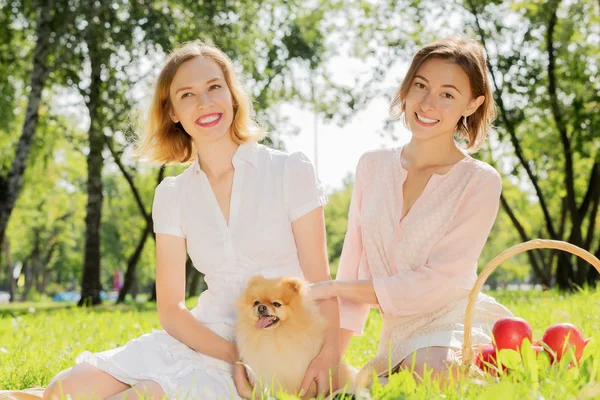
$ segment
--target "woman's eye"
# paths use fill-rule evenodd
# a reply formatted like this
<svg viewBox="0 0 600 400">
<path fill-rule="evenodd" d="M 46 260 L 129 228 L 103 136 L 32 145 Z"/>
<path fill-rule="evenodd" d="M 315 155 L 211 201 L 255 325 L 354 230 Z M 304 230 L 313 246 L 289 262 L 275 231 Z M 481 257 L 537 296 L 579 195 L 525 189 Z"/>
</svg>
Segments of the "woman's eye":
<svg viewBox="0 0 600 400">
<path fill-rule="evenodd" d="M 278 302 L 274 302 L 272 303 L 274 307 L 278 308 L 282 305 Z"/>
<path fill-rule="evenodd" d="M 259 301 L 255 301 L 253 305 L 256 306 L 257 306 L 261 303 Z"/>
<path fill-rule="evenodd" d="M 181 96 L 181 98 L 185 98 L 190 96 L 193 94 L 189 92 L 187 92 L 185 93 Z"/>
<path fill-rule="evenodd" d="M 452 99 L 455 97 L 449 93 L 444 93 L 443 96 L 444 98 L 448 99 Z"/>
<path fill-rule="evenodd" d="M 416 81 L 415 86 L 420 89 L 421 89 L 425 88 L 425 85 L 423 83 L 417 82 Z"/>
<path fill-rule="evenodd" d="M 221 86 L 217 84 L 214 84 L 210 86 L 209 89 L 209 90 L 213 90 L 216 89 L 221 88 Z"/>
</svg>

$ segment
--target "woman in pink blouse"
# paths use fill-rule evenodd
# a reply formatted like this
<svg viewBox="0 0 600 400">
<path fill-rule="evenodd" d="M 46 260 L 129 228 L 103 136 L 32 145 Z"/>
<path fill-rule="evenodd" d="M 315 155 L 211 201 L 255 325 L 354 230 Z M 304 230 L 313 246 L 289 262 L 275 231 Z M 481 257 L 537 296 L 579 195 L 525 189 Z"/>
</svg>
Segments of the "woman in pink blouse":
<svg viewBox="0 0 600 400">
<path fill-rule="evenodd" d="M 404 80 L 396 92 L 390 110 L 393 117 L 402 118 L 412 133 L 411 141 L 402 148 L 367 152 L 359 160 L 349 214 L 349 223 L 336 280 L 316 284 L 311 287 L 312 297 L 320 299 L 338 297 L 340 306 L 341 350 L 344 354 L 353 334 L 361 334 L 370 308 L 377 307 L 381 311 L 383 324 L 377 356 L 368 363 L 381 376 L 388 375 L 390 351 L 394 373 L 400 368 L 411 368 L 415 351 L 414 373 L 422 377 L 426 365 L 438 378 L 448 371 L 463 343 L 463 322 L 469 292 L 476 280 L 477 262 L 497 215 L 502 181 L 493 167 L 466 154 L 455 144 L 455 136 L 465 140 L 471 153 L 481 146 L 495 116 L 495 106 L 486 73 L 484 50 L 475 41 L 450 38 L 424 46 L 415 56 Z M 473 344 L 491 343 L 489 329 L 498 318 L 512 315 L 510 311 L 489 296 L 479 295 L 473 332 Z"/>
</svg>

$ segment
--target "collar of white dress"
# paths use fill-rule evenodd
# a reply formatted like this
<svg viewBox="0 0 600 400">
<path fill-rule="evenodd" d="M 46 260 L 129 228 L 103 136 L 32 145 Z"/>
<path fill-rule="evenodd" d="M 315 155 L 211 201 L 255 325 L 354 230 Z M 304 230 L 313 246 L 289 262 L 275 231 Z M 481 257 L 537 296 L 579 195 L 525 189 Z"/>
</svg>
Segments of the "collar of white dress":
<svg viewBox="0 0 600 400">
<path fill-rule="evenodd" d="M 233 157 L 232 162 L 235 167 L 239 165 L 239 161 L 245 161 L 250 163 L 257 168 L 258 163 L 257 144 L 255 141 L 251 140 L 250 141 L 240 144 Z M 199 156 L 196 154 L 193 165 L 194 167 L 194 171 L 198 174 L 201 170 L 199 160 Z"/>
</svg>

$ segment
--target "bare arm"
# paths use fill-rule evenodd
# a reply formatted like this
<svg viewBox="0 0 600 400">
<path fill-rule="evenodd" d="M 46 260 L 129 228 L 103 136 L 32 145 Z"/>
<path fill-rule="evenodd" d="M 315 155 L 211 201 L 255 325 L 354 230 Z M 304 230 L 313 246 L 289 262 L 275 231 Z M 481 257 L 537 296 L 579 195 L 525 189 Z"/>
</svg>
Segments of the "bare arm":
<svg viewBox="0 0 600 400">
<path fill-rule="evenodd" d="M 196 319 L 185 306 L 185 273 L 186 239 L 172 235 L 157 233 L 156 238 L 156 282 L 158 314 L 161 325 L 167 333 L 196 351 L 233 364 L 238 359 L 235 345 L 209 329 Z"/>
<path fill-rule="evenodd" d="M 314 299 L 329 299 L 333 297 L 337 297 L 359 303 L 373 305 L 379 305 L 378 301 L 372 280 L 334 280 L 311 285 L 310 291 L 311 295 Z"/>
<path fill-rule="evenodd" d="M 306 279 L 310 282 L 319 282 L 326 281 L 331 279 L 328 262 L 326 242 L 325 225 L 323 207 L 321 206 L 292 222 L 292 226 L 297 247 L 301 266 Z M 329 388 L 329 369 L 336 368 L 340 360 L 340 348 L 339 341 L 340 337 L 338 304 L 337 299 L 333 298 L 321 302 L 319 306 L 328 322 L 325 340 L 320 353 L 310 365 L 300 389 L 306 393 L 313 380 L 317 380 L 317 387 L 320 392 L 327 392 Z M 333 391 L 337 388 L 337 374 L 332 374 Z"/>
<path fill-rule="evenodd" d="M 331 279 L 329 268 L 327 253 L 323 207 L 317 208 L 291 223 L 298 251 L 300 263 L 302 269 L 305 277 L 310 283 L 326 281 Z M 339 343 L 339 317 L 337 300 L 333 299 L 320 302 L 320 308 L 329 322 L 326 339 L 326 343 Z"/>
</svg>

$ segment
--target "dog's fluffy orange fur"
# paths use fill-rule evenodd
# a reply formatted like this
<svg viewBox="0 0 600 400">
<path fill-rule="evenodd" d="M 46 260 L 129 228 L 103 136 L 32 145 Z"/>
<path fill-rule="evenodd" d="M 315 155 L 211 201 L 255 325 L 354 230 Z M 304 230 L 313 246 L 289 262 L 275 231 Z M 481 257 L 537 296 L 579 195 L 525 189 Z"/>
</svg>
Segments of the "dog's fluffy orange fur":
<svg viewBox="0 0 600 400">
<path fill-rule="evenodd" d="M 236 330 L 237 344 L 241 359 L 250 369 L 248 375 L 251 383 L 261 391 L 271 387 L 275 392 L 282 390 L 291 394 L 297 394 L 310 362 L 317 356 L 324 342 L 327 322 L 314 301 L 309 300 L 306 294 L 306 283 L 301 279 L 289 277 L 276 279 L 266 279 L 260 275 L 251 278 L 246 289 L 237 301 L 238 317 Z M 354 375 L 354 370 L 342 361 L 337 372 L 340 386 L 351 385 Z M 314 397 L 317 391 L 314 382 L 305 397 Z"/>
</svg>

